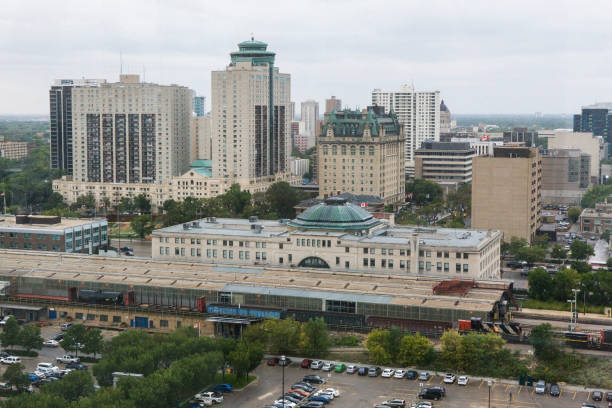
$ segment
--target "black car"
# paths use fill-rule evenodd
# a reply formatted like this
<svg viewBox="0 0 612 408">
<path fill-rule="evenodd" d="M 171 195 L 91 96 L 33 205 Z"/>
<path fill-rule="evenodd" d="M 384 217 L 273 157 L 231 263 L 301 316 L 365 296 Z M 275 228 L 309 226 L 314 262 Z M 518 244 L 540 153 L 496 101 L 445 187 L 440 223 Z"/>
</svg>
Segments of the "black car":
<svg viewBox="0 0 612 408">
<path fill-rule="evenodd" d="M 377 377 L 381 372 L 381 368 L 379 367 L 370 367 L 368 370 L 368 376 L 371 377 Z"/>
<path fill-rule="evenodd" d="M 283 359 L 279 359 L 278 364 L 280 366 L 287 366 L 291 364 L 292 360 L 288 358 Z"/>
<path fill-rule="evenodd" d="M 59 333 L 55 335 L 50 338 L 51 340 L 60 341 L 63 339 L 64 335 L 63 333 Z"/>
<path fill-rule="evenodd" d="M 612 402 L 612 392 L 607 392 L 606 395 L 606 401 L 611 402 Z"/>
<path fill-rule="evenodd" d="M 292 402 L 296 404 L 298 404 L 301 400 L 291 396 L 292 395 L 286 394 L 283 396 L 279 397 L 279 401 L 280 399 L 284 399 Z"/>
<path fill-rule="evenodd" d="M 558 397 L 560 396 L 560 388 L 557 383 L 553 383 L 550 387 L 550 391 L 549 391 L 551 396 Z"/>
<path fill-rule="evenodd" d="M 1 351 L 0 354 L 0 358 L 4 358 L 10 356 L 10 354 L 4 351 Z"/>
<path fill-rule="evenodd" d="M 67 369 L 78 370 L 87 370 L 88 368 L 88 366 L 81 363 L 77 363 L 73 362 L 72 363 L 68 363 L 66 366 Z"/>
<path fill-rule="evenodd" d="M 441 393 L 442 396 L 445 396 L 445 387 L 441 386 L 433 386 L 428 388 L 431 390 L 433 390 Z"/>
<path fill-rule="evenodd" d="M 603 397 L 603 393 L 600 391 L 593 391 L 591 395 L 591 399 L 594 401 L 602 401 Z"/>
<path fill-rule="evenodd" d="M 444 395 L 441 391 L 442 390 L 438 389 L 431 387 L 433 388 L 424 388 L 418 395 L 418 397 L 422 399 L 437 400 L 441 399 Z"/>
<path fill-rule="evenodd" d="M 368 368 L 366 367 L 359 367 L 358 371 L 358 375 L 360 376 L 364 376 L 368 375 Z"/>
<path fill-rule="evenodd" d="M 406 374 L 405 378 L 409 380 L 416 380 L 418 377 L 418 372 L 414 370 L 408 370 Z"/>
<path fill-rule="evenodd" d="M 302 401 L 300 400 L 304 399 L 304 396 L 298 393 L 289 391 L 284 395 L 297 399 L 298 401 Z"/>
<path fill-rule="evenodd" d="M 321 377 L 317 375 L 306 375 L 308 376 L 304 376 L 303 381 L 313 384 L 322 384 L 325 380 Z"/>
<path fill-rule="evenodd" d="M 304 404 L 300 406 L 303 408 L 320 408 L 324 406 L 324 403 L 319 401 L 309 401 Z"/>
</svg>

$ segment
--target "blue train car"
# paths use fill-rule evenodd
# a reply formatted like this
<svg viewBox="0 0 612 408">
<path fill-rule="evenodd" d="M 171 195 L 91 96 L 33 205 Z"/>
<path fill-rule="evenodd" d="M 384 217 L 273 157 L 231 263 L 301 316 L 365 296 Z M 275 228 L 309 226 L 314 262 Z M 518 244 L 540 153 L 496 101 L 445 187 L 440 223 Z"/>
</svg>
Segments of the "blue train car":
<svg viewBox="0 0 612 408">
<path fill-rule="evenodd" d="M 233 305 L 207 305 L 206 309 L 208 313 L 213 314 L 231 316 L 239 316 L 252 317 L 264 319 L 271 318 L 281 318 L 281 311 L 273 309 L 266 309 L 247 307 L 241 307 Z"/>
</svg>

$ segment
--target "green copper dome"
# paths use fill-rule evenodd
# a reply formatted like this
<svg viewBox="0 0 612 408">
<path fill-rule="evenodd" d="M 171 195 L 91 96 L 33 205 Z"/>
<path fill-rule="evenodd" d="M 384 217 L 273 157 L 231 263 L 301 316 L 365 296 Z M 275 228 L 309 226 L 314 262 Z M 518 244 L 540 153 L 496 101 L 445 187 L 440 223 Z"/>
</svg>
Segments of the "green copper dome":
<svg viewBox="0 0 612 408">
<path fill-rule="evenodd" d="M 336 197 L 328 199 L 323 203 L 315 205 L 307 209 L 296 218 L 288 223 L 289 226 L 300 229 L 339 230 L 347 231 L 364 230 L 368 230 L 382 223 L 367 211 L 351 203 L 347 203 L 345 199 Z"/>
</svg>

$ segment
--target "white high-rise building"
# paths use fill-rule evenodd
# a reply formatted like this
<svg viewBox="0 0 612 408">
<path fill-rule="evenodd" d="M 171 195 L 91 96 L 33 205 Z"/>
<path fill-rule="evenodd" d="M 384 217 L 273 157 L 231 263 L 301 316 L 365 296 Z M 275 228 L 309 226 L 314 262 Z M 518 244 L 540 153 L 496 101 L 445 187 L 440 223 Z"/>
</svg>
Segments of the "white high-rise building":
<svg viewBox="0 0 612 408">
<path fill-rule="evenodd" d="M 253 39 L 238 44 L 240 50 L 231 53 L 231 62 L 224 71 L 213 71 L 211 75 L 212 101 L 212 153 L 213 177 L 236 179 L 266 177 L 289 171 L 289 159 L 291 151 L 291 120 L 290 75 L 281 73 L 274 65 L 275 52 L 267 51 L 267 44 Z"/>
<path fill-rule="evenodd" d="M 190 124 L 193 108 L 192 89 L 176 85 L 167 86 L 141 82 L 138 75 L 121 75 L 119 82 L 87 85 L 72 88 L 72 142 L 73 180 L 81 182 L 136 183 L 168 183 L 173 176 L 179 176 L 189 168 L 190 150 Z"/>
<path fill-rule="evenodd" d="M 440 141 L 440 91 L 415 91 L 413 86 L 407 85 L 402 85 L 399 91 L 383 91 L 375 88 L 372 92 L 372 104 L 384 107 L 386 112 L 394 111 L 405 130 L 405 166 L 406 176 L 414 177 L 414 152 L 421 147 L 422 142 L 426 140 Z"/>
<path fill-rule="evenodd" d="M 212 123 L 210 115 L 208 116 L 193 116 L 191 122 L 191 162 L 198 159 L 211 160 L 211 153 L 212 147 L 211 139 Z"/>
<path fill-rule="evenodd" d="M 317 130 L 317 122 L 319 119 L 319 105 L 317 101 L 311 100 L 307 100 L 301 103 L 301 120 L 304 124 L 304 133 L 300 134 L 307 136 L 307 148 L 310 148 L 314 146 L 316 142 Z"/>
</svg>

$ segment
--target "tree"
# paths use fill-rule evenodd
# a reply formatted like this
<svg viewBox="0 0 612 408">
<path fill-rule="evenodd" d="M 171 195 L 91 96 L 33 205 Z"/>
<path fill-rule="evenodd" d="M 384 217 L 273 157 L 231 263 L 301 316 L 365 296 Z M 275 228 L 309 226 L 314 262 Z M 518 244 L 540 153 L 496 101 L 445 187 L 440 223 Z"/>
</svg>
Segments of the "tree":
<svg viewBox="0 0 612 408">
<path fill-rule="evenodd" d="M 91 328 L 85 332 L 82 351 L 87 354 L 94 354 L 94 359 L 97 354 L 101 353 L 104 345 L 104 342 L 101 330 L 96 328 Z"/>
<path fill-rule="evenodd" d="M 224 380 L 225 370 L 226 366 L 229 361 L 229 357 L 230 353 L 236 349 L 237 345 L 236 341 L 233 338 L 230 337 L 226 338 L 218 338 L 215 342 L 219 350 L 221 351 L 223 359 L 221 369 L 223 378 Z"/>
<path fill-rule="evenodd" d="M 55 209 L 65 208 L 65 206 L 64 199 L 62 195 L 56 192 L 53 192 L 49 197 L 47 201 L 43 206 L 44 210 L 48 210 Z"/>
<path fill-rule="evenodd" d="M 594 253 L 593 248 L 586 243 L 576 239 L 570 244 L 571 257 L 578 260 L 582 260 L 586 259 Z"/>
<path fill-rule="evenodd" d="M 459 353 L 461 342 L 461 336 L 457 330 L 447 330 L 442 334 L 441 339 L 441 356 L 442 360 L 446 365 L 449 368 L 453 370 L 458 370 L 461 366 L 461 357 Z"/>
<path fill-rule="evenodd" d="M 368 349 L 369 353 L 369 358 L 374 364 L 378 364 L 382 365 L 391 363 L 391 357 L 388 351 L 384 349 L 382 345 L 378 344 Z"/>
<path fill-rule="evenodd" d="M 33 349 L 42 349 L 43 343 L 43 339 L 40 334 L 41 334 L 41 330 L 39 327 L 32 325 L 26 325 L 21 328 L 19 335 L 19 345 L 23 347 L 28 352 Z"/>
<path fill-rule="evenodd" d="M 572 223 L 576 223 L 578 220 L 583 210 L 579 207 L 574 206 L 569 208 L 567 212 L 568 218 Z"/>
<path fill-rule="evenodd" d="M 552 327 L 548 322 L 537 326 L 532 329 L 529 338 L 530 342 L 534 348 L 534 354 L 536 358 L 542 361 L 554 361 L 560 351 L 557 343 L 553 337 Z"/>
<path fill-rule="evenodd" d="M 566 259 L 567 257 L 567 252 L 564 248 L 559 245 L 554 245 L 551 252 L 551 256 L 552 258 L 561 259 Z"/>
<path fill-rule="evenodd" d="M 133 198 L 133 203 L 134 207 L 142 214 L 149 213 L 151 212 L 151 203 L 149 199 L 143 194 L 142 193 Z"/>
<path fill-rule="evenodd" d="M 20 339 L 20 328 L 17 321 L 12 315 L 6 322 L 3 329 L 2 333 L 0 333 L 0 341 L 3 347 L 11 347 L 15 345 L 19 345 Z"/>
<path fill-rule="evenodd" d="M 319 357 L 323 357 L 327 354 L 330 343 L 329 335 L 327 325 L 322 317 L 318 317 L 314 319 L 311 319 L 303 325 L 302 334 L 302 347 L 306 356 Z"/>
<path fill-rule="evenodd" d="M 432 343 L 426 338 L 418 333 L 414 335 L 408 334 L 404 336 L 401 341 L 398 359 L 401 364 L 405 366 L 410 365 L 414 365 L 421 366 L 429 362 L 431 362 L 434 356 L 434 349 Z"/>
<path fill-rule="evenodd" d="M 290 186 L 287 182 L 281 181 L 282 182 L 277 182 L 271 185 L 266 192 L 266 198 L 270 204 L 271 210 L 277 214 L 281 218 L 295 218 L 295 206 L 301 199 L 299 192 L 294 188 Z"/>
<path fill-rule="evenodd" d="M 237 344 L 236 349 L 229 354 L 229 358 L 234 369 L 237 377 L 241 377 L 248 378 L 248 374 L 258 366 L 264 354 L 264 348 L 262 344 L 258 343 L 250 343 L 245 341 L 241 341 Z"/>
<path fill-rule="evenodd" d="M 536 234 L 533 241 L 533 245 L 542 248 L 547 248 L 548 246 L 549 240 L 549 236 L 546 234 Z"/>
<path fill-rule="evenodd" d="M 300 343 L 301 327 L 300 323 L 290 318 L 288 319 L 278 319 L 270 320 L 266 322 L 269 333 L 269 341 L 270 351 L 275 354 L 291 354 L 297 351 Z"/>
<path fill-rule="evenodd" d="M 608 258 L 606 264 L 606 265 L 608 268 L 612 268 L 612 258 Z"/>
<path fill-rule="evenodd" d="M 577 271 L 570 269 L 562 269 L 558 272 L 557 272 L 552 280 L 553 295 L 556 300 L 564 302 L 572 296 L 572 292 L 571 289 L 576 289 L 579 285 L 580 280 L 580 276 Z"/>
<path fill-rule="evenodd" d="M 89 371 L 79 370 L 75 370 L 65 375 L 61 380 L 48 384 L 40 390 L 43 393 L 57 395 L 68 401 L 75 401 L 82 397 L 85 397 L 94 392 L 94 381 Z"/>
<path fill-rule="evenodd" d="M 545 269 L 541 268 L 536 268 L 529 272 L 528 278 L 529 292 L 529 296 L 534 299 L 541 300 L 546 300 L 550 298 L 552 293 L 552 279 L 549 273 Z"/>
<path fill-rule="evenodd" d="M 28 385 L 29 381 L 28 376 L 23 370 L 26 368 L 21 364 L 10 364 L 7 368 L 3 375 L 2 374 L 2 379 L 8 384 L 15 387 L 19 390 Z"/>
<path fill-rule="evenodd" d="M 221 196 L 221 200 L 224 204 L 225 207 L 230 209 L 233 216 L 241 216 L 245 208 L 250 204 L 251 200 L 251 194 L 247 191 L 241 191 L 240 186 L 241 185 L 237 184 L 233 184 L 227 192 Z"/>
<path fill-rule="evenodd" d="M 406 183 L 405 190 L 407 196 L 413 198 L 409 198 L 410 201 L 418 205 L 425 205 L 430 203 L 442 201 L 443 191 L 439 184 L 428 180 L 420 179 L 414 179 Z"/>
<path fill-rule="evenodd" d="M 65 333 L 63 338 L 60 343 L 61 347 L 68 352 L 74 352 L 78 357 L 78 352 L 80 348 L 85 344 L 86 338 L 86 329 L 84 325 L 80 324 L 73 324 Z"/>
<path fill-rule="evenodd" d="M 366 341 L 366 348 L 368 349 L 370 360 L 377 364 L 387 364 L 391 363 L 392 359 L 389 348 L 390 338 L 390 334 L 389 330 L 373 329 L 369 334 Z"/>
<path fill-rule="evenodd" d="M 538 261 L 544 261 L 546 258 L 546 253 L 547 255 L 546 249 L 537 246 L 531 247 L 526 247 L 519 248 L 514 257 L 518 260 L 525 261 L 531 264 Z"/>
<path fill-rule="evenodd" d="M 140 238 L 144 238 L 152 232 L 154 228 L 152 221 L 151 215 L 139 215 L 141 216 L 134 217 L 130 223 L 131 228 Z"/>
<path fill-rule="evenodd" d="M 76 209 L 79 209 L 84 208 L 88 210 L 92 210 L 95 208 L 96 202 L 93 193 L 89 192 L 87 194 L 79 196 L 76 201 L 75 204 Z"/>
<path fill-rule="evenodd" d="M 607 230 L 603 232 L 600 237 L 601 240 L 609 241 L 610 237 L 610 231 Z"/>
<path fill-rule="evenodd" d="M 134 211 L 134 203 L 132 199 L 128 197 L 122 197 L 118 206 L 118 211 L 121 213 L 125 213 L 132 214 Z"/>
<path fill-rule="evenodd" d="M 519 250 L 520 249 L 527 246 L 527 242 L 525 238 L 520 238 L 513 236 L 508 246 L 508 252 L 515 256 Z"/>
</svg>

